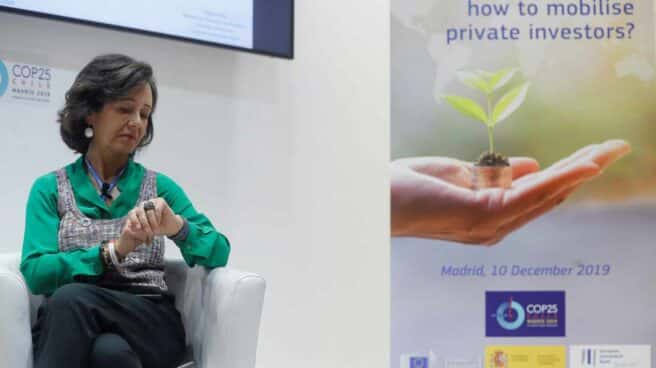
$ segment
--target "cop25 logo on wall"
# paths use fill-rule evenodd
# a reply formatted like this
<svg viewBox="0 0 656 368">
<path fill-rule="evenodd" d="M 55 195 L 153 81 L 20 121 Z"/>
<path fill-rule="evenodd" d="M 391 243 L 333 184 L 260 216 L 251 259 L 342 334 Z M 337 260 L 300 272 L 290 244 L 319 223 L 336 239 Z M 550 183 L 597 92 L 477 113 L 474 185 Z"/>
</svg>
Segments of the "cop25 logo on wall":
<svg viewBox="0 0 656 368">
<path fill-rule="evenodd" d="M 0 59 L 0 98 L 4 97 L 6 99 L 26 101 L 30 101 L 38 103 L 50 103 L 51 93 L 52 70 L 49 66 L 30 64 L 18 62 L 10 62 Z"/>
<path fill-rule="evenodd" d="M 6 67 L 6 66 L 2 60 L 0 60 L 0 97 L 2 97 L 6 91 L 8 87 L 9 83 L 9 78 L 8 71 Z"/>
</svg>

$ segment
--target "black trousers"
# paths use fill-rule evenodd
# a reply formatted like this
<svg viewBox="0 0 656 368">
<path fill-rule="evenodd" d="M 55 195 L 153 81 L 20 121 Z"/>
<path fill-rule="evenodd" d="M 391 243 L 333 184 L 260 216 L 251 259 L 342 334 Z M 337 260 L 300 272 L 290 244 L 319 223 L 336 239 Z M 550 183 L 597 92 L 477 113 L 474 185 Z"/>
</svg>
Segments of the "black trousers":
<svg viewBox="0 0 656 368">
<path fill-rule="evenodd" d="M 34 368 L 103 368 L 107 367 L 144 368 L 159 368 L 176 367 L 182 358 L 185 348 L 185 334 L 179 313 L 175 308 L 171 297 L 149 298 L 84 283 L 71 283 L 63 286 L 56 290 L 39 309 L 37 321 L 32 330 L 34 361 Z"/>
</svg>

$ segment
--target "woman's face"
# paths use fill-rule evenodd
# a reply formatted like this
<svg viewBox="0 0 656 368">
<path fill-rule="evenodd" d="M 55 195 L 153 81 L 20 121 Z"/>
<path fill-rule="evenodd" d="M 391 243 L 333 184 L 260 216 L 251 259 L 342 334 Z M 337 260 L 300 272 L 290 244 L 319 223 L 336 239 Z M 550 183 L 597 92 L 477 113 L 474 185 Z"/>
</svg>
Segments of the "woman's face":
<svg viewBox="0 0 656 368">
<path fill-rule="evenodd" d="M 148 119 L 152 111 L 153 100 L 151 86 L 147 83 L 142 86 L 135 87 L 127 96 L 104 104 L 101 110 L 90 115 L 87 119 L 88 124 L 92 126 L 94 130 L 91 146 L 98 149 L 116 154 L 129 154 L 133 152 L 144 137 L 148 124 Z"/>
</svg>

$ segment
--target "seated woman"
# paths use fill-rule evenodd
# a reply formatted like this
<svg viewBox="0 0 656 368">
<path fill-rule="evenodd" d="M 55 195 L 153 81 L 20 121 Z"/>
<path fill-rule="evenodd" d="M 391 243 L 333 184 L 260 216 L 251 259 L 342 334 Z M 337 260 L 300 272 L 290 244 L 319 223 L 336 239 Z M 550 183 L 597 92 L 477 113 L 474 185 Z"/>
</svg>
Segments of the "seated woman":
<svg viewBox="0 0 656 368">
<path fill-rule="evenodd" d="M 153 140 L 153 115 L 157 102 L 157 90 L 151 66 L 122 55 L 103 55 L 96 58 L 84 67 L 67 93 L 64 107 L 59 113 L 60 131 L 64 144 L 82 156 L 71 164 L 38 178 L 31 189 L 27 205 L 21 271 L 32 293 L 47 295 L 32 330 L 35 368 L 122 367 L 175 367 L 185 350 L 185 331 L 164 278 L 164 235 L 176 242 L 188 266 L 201 265 L 208 267 L 225 266 L 231 248 L 226 237 L 217 231 L 207 217 L 197 211 L 183 191 L 171 178 L 147 169 L 134 160 L 135 153 Z"/>
</svg>

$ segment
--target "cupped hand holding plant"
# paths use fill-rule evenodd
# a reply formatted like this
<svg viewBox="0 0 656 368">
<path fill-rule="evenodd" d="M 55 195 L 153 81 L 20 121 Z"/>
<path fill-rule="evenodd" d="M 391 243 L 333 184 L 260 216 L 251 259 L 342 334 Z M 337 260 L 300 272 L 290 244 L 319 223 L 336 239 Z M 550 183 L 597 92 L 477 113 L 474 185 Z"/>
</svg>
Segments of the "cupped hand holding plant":
<svg viewBox="0 0 656 368">
<path fill-rule="evenodd" d="M 440 157 L 422 157 L 401 159 L 391 162 L 391 190 L 392 236 L 409 236 L 431 238 L 474 244 L 496 244 L 508 234 L 552 209 L 587 181 L 597 176 L 612 163 L 630 151 L 629 144 L 620 140 L 611 140 L 601 144 L 589 145 L 540 172 L 537 161 L 527 158 L 510 158 L 514 183 L 510 189 L 488 189 L 477 191 L 472 189 L 472 164 L 455 159 Z"/>
</svg>

